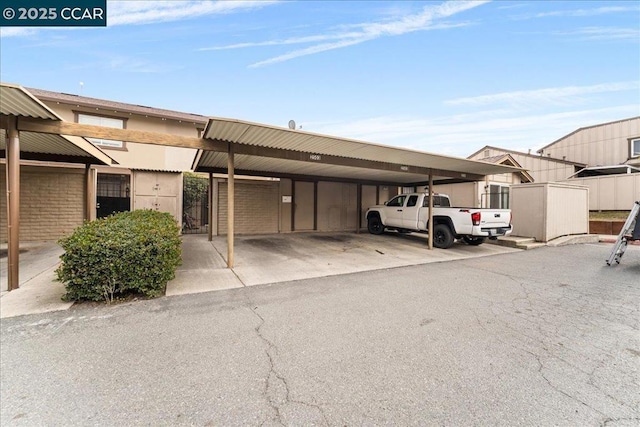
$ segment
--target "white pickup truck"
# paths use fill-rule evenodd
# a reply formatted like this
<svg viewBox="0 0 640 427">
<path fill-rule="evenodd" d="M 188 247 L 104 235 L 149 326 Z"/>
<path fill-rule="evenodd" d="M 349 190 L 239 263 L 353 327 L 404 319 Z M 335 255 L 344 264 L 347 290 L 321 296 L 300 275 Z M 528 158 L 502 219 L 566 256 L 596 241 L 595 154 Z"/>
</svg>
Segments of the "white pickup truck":
<svg viewBox="0 0 640 427">
<path fill-rule="evenodd" d="M 471 245 L 481 245 L 487 238 L 491 239 L 510 234 L 512 230 L 511 221 L 511 211 L 507 209 L 495 209 L 465 208 L 451 207 L 449 196 L 442 194 L 434 194 L 433 213 L 434 232 L 433 237 L 433 243 L 435 247 L 445 249 L 451 247 L 456 239 L 461 239 Z M 428 232 L 429 204 L 429 193 L 412 193 L 398 195 L 382 205 L 377 205 L 368 209 L 366 215 L 369 232 L 376 235 L 381 234 L 387 229 L 396 230 L 403 233 L 414 232 Z"/>
</svg>

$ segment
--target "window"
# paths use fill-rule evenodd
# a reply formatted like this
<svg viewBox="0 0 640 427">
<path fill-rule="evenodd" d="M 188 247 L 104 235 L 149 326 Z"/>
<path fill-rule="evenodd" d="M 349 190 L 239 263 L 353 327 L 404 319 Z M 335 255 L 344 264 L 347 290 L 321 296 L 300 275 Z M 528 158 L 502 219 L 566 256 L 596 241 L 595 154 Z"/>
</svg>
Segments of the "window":
<svg viewBox="0 0 640 427">
<path fill-rule="evenodd" d="M 640 138 L 630 139 L 630 157 L 640 157 Z"/>
<path fill-rule="evenodd" d="M 437 195 L 435 196 L 434 197 L 434 202 L 433 206 L 436 207 L 450 207 L 450 201 L 448 197 L 445 197 Z M 429 196 L 428 196 L 424 198 L 423 203 L 423 207 L 428 207 L 429 205 Z"/>
<path fill-rule="evenodd" d="M 407 202 L 407 207 L 412 207 L 416 206 L 417 202 L 418 196 L 414 195 L 412 196 L 410 196 Z"/>
<path fill-rule="evenodd" d="M 482 207 L 486 208 L 501 209 L 507 209 L 510 207 L 509 196 L 509 186 L 491 184 L 489 187 L 484 187 L 489 192 L 482 194 Z"/>
<path fill-rule="evenodd" d="M 99 126 L 108 127 L 120 129 L 124 129 L 124 119 L 114 118 L 78 113 L 77 118 L 77 123 Z M 97 138 L 86 138 L 98 146 L 110 148 L 124 148 L 124 141 L 109 140 Z"/>
<path fill-rule="evenodd" d="M 398 207 L 402 207 L 406 198 L 406 196 L 405 195 L 401 195 L 391 199 L 388 203 L 387 201 L 387 206 Z"/>
</svg>

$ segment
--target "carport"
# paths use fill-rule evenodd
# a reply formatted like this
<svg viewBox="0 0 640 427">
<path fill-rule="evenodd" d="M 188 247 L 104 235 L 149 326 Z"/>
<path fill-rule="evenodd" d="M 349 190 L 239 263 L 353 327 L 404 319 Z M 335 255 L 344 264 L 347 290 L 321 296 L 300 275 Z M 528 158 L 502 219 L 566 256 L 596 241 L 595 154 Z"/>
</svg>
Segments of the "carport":
<svg viewBox="0 0 640 427">
<path fill-rule="evenodd" d="M 10 286 L 17 287 L 19 226 L 19 159 L 90 163 L 111 164 L 112 160 L 83 137 L 89 137 L 168 146 L 194 148 L 199 150 L 194 162 L 194 170 L 209 173 L 210 181 L 213 173 L 223 173 L 228 176 L 227 185 L 228 202 L 227 215 L 228 267 L 233 267 L 234 251 L 234 193 L 235 173 L 282 178 L 304 178 L 357 183 L 359 187 L 363 184 L 407 186 L 480 180 L 486 175 L 508 173 L 522 170 L 517 168 L 393 147 L 232 119 L 211 118 L 201 138 L 188 137 L 164 133 L 112 128 L 68 122 L 64 121 L 20 86 L 2 84 L 0 119 L 1 128 L 7 131 L 3 136 L 0 154 L 7 159 L 7 194 L 9 242 Z M 84 196 L 89 200 L 88 189 Z M 429 238 L 429 249 L 433 241 Z"/>
<path fill-rule="evenodd" d="M 303 179 L 351 182 L 358 184 L 358 199 L 362 198 L 362 184 L 379 185 L 412 186 L 427 185 L 432 189 L 434 183 L 447 183 L 482 180 L 485 175 L 505 173 L 522 170 L 517 168 L 399 148 L 285 128 L 238 120 L 211 117 L 204 132 L 204 138 L 227 150 L 200 150 L 195 158 L 193 169 L 197 172 L 208 172 L 212 189 L 212 173 L 227 174 L 228 215 L 227 226 L 228 267 L 233 267 L 234 213 L 234 174 L 296 179 Z M 432 205 L 430 208 L 430 229 L 433 228 Z M 428 239 L 428 247 L 432 250 L 433 244 L 431 234 Z M 208 206 L 214 206 L 210 190 Z M 361 216 L 361 205 L 358 201 L 358 220 Z M 209 224 L 212 224 L 212 209 L 209 209 Z M 209 240 L 212 240 L 212 227 L 209 227 Z"/>
<path fill-rule="evenodd" d="M 82 137 L 51 133 L 49 134 L 18 130 L 18 121 L 23 118 L 37 119 L 46 122 L 59 122 L 63 119 L 21 87 L 16 85 L 2 84 L 0 88 L 0 127 L 7 132 L 0 132 L 0 158 L 6 159 L 7 237 L 8 249 L 8 290 L 18 289 L 19 279 L 19 238 L 20 216 L 20 160 L 35 160 L 51 162 L 78 163 L 85 165 L 85 184 L 84 195 L 85 219 L 89 218 L 91 194 L 90 165 L 95 164 L 111 165 L 115 163 L 111 158 Z"/>
</svg>

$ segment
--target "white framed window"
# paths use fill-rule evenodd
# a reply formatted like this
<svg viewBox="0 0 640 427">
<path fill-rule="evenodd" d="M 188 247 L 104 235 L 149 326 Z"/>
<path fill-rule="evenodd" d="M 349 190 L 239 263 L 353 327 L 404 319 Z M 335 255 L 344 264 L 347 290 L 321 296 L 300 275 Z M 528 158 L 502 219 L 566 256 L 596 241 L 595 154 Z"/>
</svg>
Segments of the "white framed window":
<svg viewBox="0 0 640 427">
<path fill-rule="evenodd" d="M 630 157 L 640 157 L 640 138 L 635 138 L 630 140 Z"/>
<path fill-rule="evenodd" d="M 84 124 L 122 129 L 124 129 L 125 120 L 119 118 L 99 116 L 90 114 L 78 113 L 77 116 L 77 123 Z M 120 149 L 124 149 L 124 141 L 110 140 L 95 138 L 86 138 L 96 145 L 103 147 Z"/>
</svg>

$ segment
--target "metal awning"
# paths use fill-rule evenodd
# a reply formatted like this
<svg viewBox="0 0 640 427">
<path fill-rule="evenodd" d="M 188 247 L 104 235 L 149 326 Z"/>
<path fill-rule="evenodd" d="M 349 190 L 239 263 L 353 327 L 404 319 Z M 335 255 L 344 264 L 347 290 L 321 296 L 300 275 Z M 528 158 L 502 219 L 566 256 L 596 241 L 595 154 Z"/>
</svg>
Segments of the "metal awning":
<svg viewBox="0 0 640 427">
<path fill-rule="evenodd" d="M 20 155 L 22 159 L 29 160 L 58 161 L 77 163 L 110 165 L 118 163 L 84 138 L 76 136 L 36 133 L 22 131 L 20 135 Z M 3 120 L 3 129 L 7 128 L 5 121 L 8 117 L 26 117 L 57 121 L 64 120 L 52 110 L 20 86 L 4 83 L 0 83 L 0 116 Z M 5 157 L 6 143 L 6 137 L 5 132 L 0 132 L 0 157 Z"/>
<path fill-rule="evenodd" d="M 473 181 L 484 175 L 520 172 L 522 168 L 495 164 L 354 140 L 227 118 L 210 118 L 202 137 L 218 142 L 234 144 L 236 172 L 240 174 L 259 174 L 278 177 L 297 176 L 308 176 L 365 181 L 404 184 L 425 182 L 425 177 L 432 169 L 434 181 L 448 180 Z M 195 159 L 193 169 L 199 172 L 223 172 L 227 165 L 227 156 L 225 152 L 200 150 Z"/>
</svg>

